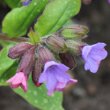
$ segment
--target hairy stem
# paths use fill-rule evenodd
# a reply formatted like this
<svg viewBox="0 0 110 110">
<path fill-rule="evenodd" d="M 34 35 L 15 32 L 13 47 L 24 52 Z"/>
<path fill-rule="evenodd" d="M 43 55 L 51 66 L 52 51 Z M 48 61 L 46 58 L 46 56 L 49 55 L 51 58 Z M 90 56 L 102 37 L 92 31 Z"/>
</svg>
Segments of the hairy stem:
<svg viewBox="0 0 110 110">
<path fill-rule="evenodd" d="M 21 38 L 10 38 L 8 37 L 4 34 L 0 33 L 0 40 L 7 41 L 20 42 L 26 42 L 30 40 L 27 38 L 19 37 Z"/>
</svg>

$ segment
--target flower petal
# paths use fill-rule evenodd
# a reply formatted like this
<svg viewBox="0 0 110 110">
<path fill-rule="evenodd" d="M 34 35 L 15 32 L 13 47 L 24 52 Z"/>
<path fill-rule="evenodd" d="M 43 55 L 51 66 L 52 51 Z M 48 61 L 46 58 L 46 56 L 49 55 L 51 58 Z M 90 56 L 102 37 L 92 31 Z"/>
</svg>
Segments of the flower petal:
<svg viewBox="0 0 110 110">
<path fill-rule="evenodd" d="M 85 70 L 89 70 L 94 73 L 96 73 L 97 72 L 101 61 L 107 57 L 107 51 L 103 48 L 107 45 L 104 43 L 99 43 L 89 46 L 84 46 L 82 50 L 82 56 L 85 62 Z"/>
</svg>

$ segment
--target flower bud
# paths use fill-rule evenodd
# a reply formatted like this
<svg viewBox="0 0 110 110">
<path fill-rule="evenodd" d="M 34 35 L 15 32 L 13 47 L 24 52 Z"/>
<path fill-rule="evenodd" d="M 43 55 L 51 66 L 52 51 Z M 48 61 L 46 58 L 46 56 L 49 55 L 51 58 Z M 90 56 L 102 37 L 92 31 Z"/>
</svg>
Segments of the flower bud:
<svg viewBox="0 0 110 110">
<path fill-rule="evenodd" d="M 41 72 L 42 72 L 43 64 L 40 59 L 37 59 L 33 70 L 32 73 L 32 79 L 35 85 L 38 87 L 42 84 L 38 82 Z"/>
<path fill-rule="evenodd" d="M 76 67 L 76 63 L 73 56 L 68 52 L 64 53 L 60 53 L 59 56 L 61 60 L 62 63 L 67 66 L 71 69 L 74 69 Z"/>
<path fill-rule="evenodd" d="M 37 50 L 36 55 L 39 60 L 40 58 L 42 63 L 43 61 L 43 64 L 47 62 L 48 61 L 54 60 L 55 59 L 51 51 L 47 48 L 41 45 L 37 48 Z"/>
<path fill-rule="evenodd" d="M 49 37 L 45 39 L 44 40 L 45 44 L 50 47 L 53 51 L 58 52 L 60 52 L 64 50 L 65 46 L 65 40 L 63 38 L 56 35 L 54 35 Z"/>
<path fill-rule="evenodd" d="M 87 5 L 91 3 L 93 1 L 91 0 L 82 0 L 85 5 Z"/>
<path fill-rule="evenodd" d="M 35 63 L 35 50 L 36 46 L 34 46 L 32 47 L 24 53 L 24 54 L 21 59 L 17 72 L 22 72 L 26 74 L 28 76 L 32 70 Z"/>
<path fill-rule="evenodd" d="M 60 35 L 68 39 L 71 38 L 83 39 L 83 38 L 87 37 L 87 34 L 89 30 L 88 27 L 87 27 L 83 25 L 80 25 L 75 24 L 65 27 L 62 29 L 60 34 L 62 34 Z"/>
<path fill-rule="evenodd" d="M 81 53 L 81 48 L 86 44 L 84 43 L 79 40 L 67 40 L 66 43 L 67 48 L 73 53 L 77 55 L 80 55 Z"/>
<path fill-rule="evenodd" d="M 8 56 L 13 59 L 17 58 L 23 55 L 26 51 L 32 47 L 32 45 L 27 43 L 21 42 L 23 43 L 20 43 L 13 47 L 9 49 L 9 51 Z"/>
</svg>

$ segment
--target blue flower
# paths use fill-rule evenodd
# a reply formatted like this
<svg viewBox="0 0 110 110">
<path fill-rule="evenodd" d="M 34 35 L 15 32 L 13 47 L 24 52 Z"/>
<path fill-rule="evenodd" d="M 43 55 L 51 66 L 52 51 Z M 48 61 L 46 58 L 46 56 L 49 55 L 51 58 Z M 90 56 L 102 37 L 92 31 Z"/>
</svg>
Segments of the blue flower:
<svg viewBox="0 0 110 110">
<path fill-rule="evenodd" d="M 33 0 L 23 0 L 22 3 L 24 6 L 30 5 L 28 4 Z"/>
<path fill-rule="evenodd" d="M 78 81 L 76 80 L 71 78 L 71 76 L 66 72 L 70 69 L 68 67 L 63 64 L 57 63 L 53 61 L 50 61 L 46 63 L 44 67 L 44 71 L 42 72 L 38 82 L 41 83 L 45 83 L 48 90 L 48 95 L 52 95 L 55 91 L 62 91 L 65 87 L 67 85 L 70 83 L 75 83 Z"/>
<path fill-rule="evenodd" d="M 91 45 L 84 46 L 82 50 L 82 56 L 85 62 L 85 70 L 89 70 L 93 73 L 96 73 L 98 70 L 100 64 L 102 60 L 106 58 L 107 56 L 107 51 L 103 48 L 107 45 L 104 43 L 96 43 L 96 44 L 89 46 Z"/>
</svg>

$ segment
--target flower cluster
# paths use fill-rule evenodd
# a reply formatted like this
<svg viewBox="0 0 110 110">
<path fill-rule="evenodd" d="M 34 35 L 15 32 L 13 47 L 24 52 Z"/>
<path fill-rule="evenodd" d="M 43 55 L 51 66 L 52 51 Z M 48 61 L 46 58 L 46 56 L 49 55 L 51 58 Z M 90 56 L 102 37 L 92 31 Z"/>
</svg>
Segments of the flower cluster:
<svg viewBox="0 0 110 110">
<path fill-rule="evenodd" d="M 73 83 L 73 84 L 77 83 L 77 80 L 73 78 L 72 77 L 69 73 L 70 71 L 76 67 L 76 64 L 74 56 L 81 56 L 85 63 L 84 66 L 85 70 L 89 70 L 93 73 L 97 73 L 101 61 L 107 57 L 107 51 L 103 48 L 107 45 L 104 43 L 97 43 L 93 45 L 89 45 L 82 41 L 85 37 L 87 37 L 88 28 L 84 26 L 80 25 L 70 25 L 72 26 L 63 27 L 63 28 L 60 32 L 41 39 L 41 41 L 35 45 L 28 43 L 21 43 L 11 48 L 10 48 L 8 56 L 13 59 L 18 58 L 20 58 L 20 62 L 17 71 L 15 75 L 7 81 L 11 86 L 12 88 L 16 88 L 20 86 L 24 91 L 27 91 L 28 87 L 27 86 L 27 80 L 29 79 L 29 75 L 32 74 L 32 79 L 34 84 L 38 87 L 42 85 L 43 84 L 45 84 L 48 91 L 48 95 L 52 95 L 55 91 L 63 91 L 65 87 L 69 84 Z"/>
</svg>

